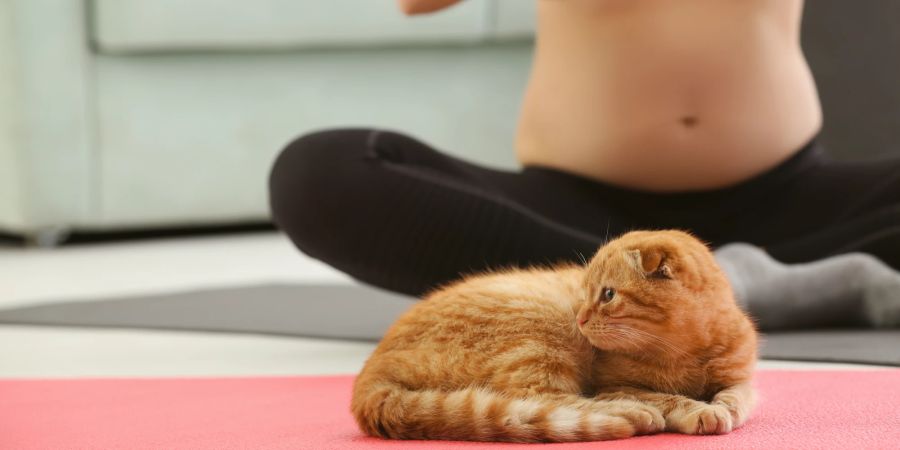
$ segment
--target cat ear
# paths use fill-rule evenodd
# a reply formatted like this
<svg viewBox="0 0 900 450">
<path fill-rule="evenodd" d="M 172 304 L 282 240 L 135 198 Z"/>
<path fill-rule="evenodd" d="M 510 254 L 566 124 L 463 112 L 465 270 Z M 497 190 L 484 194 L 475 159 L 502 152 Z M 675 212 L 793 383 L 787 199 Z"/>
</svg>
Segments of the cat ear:
<svg viewBox="0 0 900 450">
<path fill-rule="evenodd" d="M 666 262 L 666 255 L 661 251 L 654 251 L 654 250 L 642 252 L 639 249 L 625 251 L 625 258 L 629 265 L 644 276 L 651 278 L 660 278 L 669 279 L 673 278 L 671 268 Z"/>
</svg>

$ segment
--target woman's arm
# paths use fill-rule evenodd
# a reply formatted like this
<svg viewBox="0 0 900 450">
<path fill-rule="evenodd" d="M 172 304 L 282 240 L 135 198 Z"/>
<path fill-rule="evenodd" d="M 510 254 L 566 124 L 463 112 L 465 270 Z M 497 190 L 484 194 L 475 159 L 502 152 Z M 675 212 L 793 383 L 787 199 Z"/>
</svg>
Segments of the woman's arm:
<svg viewBox="0 0 900 450">
<path fill-rule="evenodd" d="M 398 4 L 403 13 L 408 15 L 412 15 L 429 13 L 444 9 L 457 3 L 462 0 L 398 0 Z"/>
</svg>

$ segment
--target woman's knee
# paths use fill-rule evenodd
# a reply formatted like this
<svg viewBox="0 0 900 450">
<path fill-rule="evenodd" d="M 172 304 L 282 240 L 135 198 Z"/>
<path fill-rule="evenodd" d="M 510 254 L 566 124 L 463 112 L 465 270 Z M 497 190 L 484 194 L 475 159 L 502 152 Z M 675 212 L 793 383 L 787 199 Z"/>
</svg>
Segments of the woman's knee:
<svg viewBox="0 0 900 450">
<path fill-rule="evenodd" d="M 270 187 L 275 188 L 281 182 L 294 179 L 308 173 L 313 173 L 324 166 L 333 166 L 340 160 L 361 156 L 366 150 L 366 140 L 373 131 L 366 129 L 329 129 L 305 134 L 295 139 L 288 144 L 275 159 L 270 176 Z"/>
<path fill-rule="evenodd" d="M 294 242 L 309 254 L 309 249 L 322 242 L 325 235 L 333 233 L 329 228 L 343 219 L 334 216 L 342 210 L 338 207 L 348 199 L 336 198 L 349 190 L 354 182 L 358 182 L 359 174 L 354 175 L 353 171 L 358 171 L 360 163 L 365 157 L 367 136 L 372 130 L 358 129 L 335 129 L 306 134 L 289 143 L 276 158 L 269 176 L 269 200 L 272 217 L 277 226 L 289 235 Z"/>
</svg>

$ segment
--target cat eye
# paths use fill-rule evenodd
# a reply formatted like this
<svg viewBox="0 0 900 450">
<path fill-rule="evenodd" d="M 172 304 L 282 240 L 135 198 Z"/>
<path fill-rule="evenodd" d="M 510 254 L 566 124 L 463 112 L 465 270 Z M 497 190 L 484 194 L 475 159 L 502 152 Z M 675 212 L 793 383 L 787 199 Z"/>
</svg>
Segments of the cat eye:
<svg viewBox="0 0 900 450">
<path fill-rule="evenodd" d="M 599 301 L 602 303 L 607 303 L 613 300 L 616 294 L 615 289 L 606 287 L 601 290 Z"/>
</svg>

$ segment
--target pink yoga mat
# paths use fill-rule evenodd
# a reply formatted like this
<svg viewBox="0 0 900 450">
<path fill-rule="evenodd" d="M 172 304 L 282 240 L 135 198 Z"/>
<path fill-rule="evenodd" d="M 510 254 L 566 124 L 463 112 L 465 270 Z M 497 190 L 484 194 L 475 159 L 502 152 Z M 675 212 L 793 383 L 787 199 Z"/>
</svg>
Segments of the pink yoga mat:
<svg viewBox="0 0 900 450">
<path fill-rule="evenodd" d="M 762 401 L 748 425 L 725 436 L 689 436 L 668 434 L 596 443 L 555 444 L 506 444 L 422 441 L 386 441 L 362 436 L 348 412 L 352 377 L 226 378 L 190 379 L 0 380 L 0 449 L 219 449 L 339 449 L 530 448 L 547 447 L 571 449 L 643 448 L 692 449 L 900 449 L 900 370 L 878 371 L 761 371 L 756 379 Z"/>
</svg>

